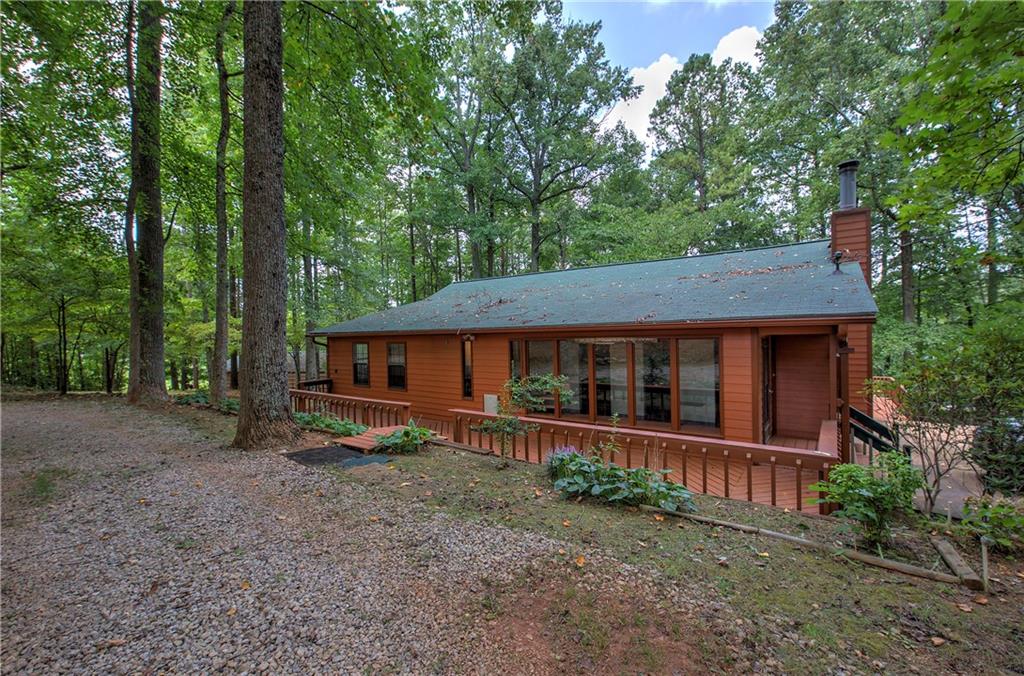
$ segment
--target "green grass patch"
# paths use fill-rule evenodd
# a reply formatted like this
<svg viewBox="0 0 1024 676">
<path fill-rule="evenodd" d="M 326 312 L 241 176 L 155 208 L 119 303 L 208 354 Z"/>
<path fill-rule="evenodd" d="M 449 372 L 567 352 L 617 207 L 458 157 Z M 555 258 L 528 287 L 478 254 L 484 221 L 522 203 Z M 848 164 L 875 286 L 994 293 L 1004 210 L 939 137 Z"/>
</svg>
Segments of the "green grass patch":
<svg viewBox="0 0 1024 676">
<path fill-rule="evenodd" d="M 28 487 L 28 493 L 33 502 L 37 504 L 45 504 L 54 498 L 58 491 L 60 482 L 72 477 L 73 471 L 58 467 L 50 467 L 38 471 L 31 475 Z"/>
</svg>

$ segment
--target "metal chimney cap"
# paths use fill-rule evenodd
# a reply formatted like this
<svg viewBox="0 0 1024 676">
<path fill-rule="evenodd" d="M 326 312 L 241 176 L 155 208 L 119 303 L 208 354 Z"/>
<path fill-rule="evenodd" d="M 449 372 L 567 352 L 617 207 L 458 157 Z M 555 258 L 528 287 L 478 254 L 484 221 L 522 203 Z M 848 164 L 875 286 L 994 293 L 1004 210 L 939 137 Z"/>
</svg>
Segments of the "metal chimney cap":
<svg viewBox="0 0 1024 676">
<path fill-rule="evenodd" d="M 854 159 L 841 162 L 838 166 L 838 170 L 842 171 L 850 169 L 857 169 L 861 161 Z"/>
</svg>

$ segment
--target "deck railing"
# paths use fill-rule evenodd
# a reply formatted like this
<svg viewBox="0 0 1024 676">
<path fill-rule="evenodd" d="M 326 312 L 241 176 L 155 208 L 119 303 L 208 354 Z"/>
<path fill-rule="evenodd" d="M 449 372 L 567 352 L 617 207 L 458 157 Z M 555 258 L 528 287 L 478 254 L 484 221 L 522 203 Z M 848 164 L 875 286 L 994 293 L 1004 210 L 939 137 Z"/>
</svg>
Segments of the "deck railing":
<svg viewBox="0 0 1024 676">
<path fill-rule="evenodd" d="M 332 390 L 333 380 L 329 378 L 320 378 L 318 379 L 297 381 L 296 389 L 310 391 L 325 393 L 331 393 Z"/>
<path fill-rule="evenodd" d="M 407 402 L 393 401 L 354 397 L 297 389 L 289 390 L 292 409 L 296 412 L 313 413 L 330 413 L 341 419 L 347 419 L 372 427 L 376 427 L 405 424 L 411 418 L 411 404 Z"/>
<path fill-rule="evenodd" d="M 650 430 L 618 429 L 609 426 L 524 416 L 520 418 L 533 429 L 524 437 L 511 437 L 508 442 L 512 457 L 541 464 L 551 450 L 560 446 L 570 446 L 585 451 L 614 438 L 619 450 L 612 459 L 606 451 L 604 459 L 625 467 L 644 467 L 654 470 L 669 470 L 668 479 L 683 484 L 694 492 L 782 507 L 828 513 L 830 507 L 825 504 L 814 505 L 813 500 L 824 496 L 807 488 L 815 482 L 826 478 L 831 467 L 838 462 L 836 454 L 825 451 L 813 451 Z M 477 429 L 481 422 L 497 415 L 466 409 L 449 409 L 454 419 L 452 441 L 500 453 L 500 439 Z"/>
</svg>

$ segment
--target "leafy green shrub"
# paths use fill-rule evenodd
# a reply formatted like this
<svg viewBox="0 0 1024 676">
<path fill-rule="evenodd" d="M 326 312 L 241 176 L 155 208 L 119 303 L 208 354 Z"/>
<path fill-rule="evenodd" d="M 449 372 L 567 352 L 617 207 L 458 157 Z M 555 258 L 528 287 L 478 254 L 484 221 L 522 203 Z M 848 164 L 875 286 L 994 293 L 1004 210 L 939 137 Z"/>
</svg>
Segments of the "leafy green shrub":
<svg viewBox="0 0 1024 676">
<path fill-rule="evenodd" d="M 297 412 L 293 416 L 296 423 L 303 427 L 311 428 L 329 431 L 340 436 L 352 436 L 360 434 L 366 431 L 368 427 L 348 419 L 340 419 L 330 414 Z"/>
<path fill-rule="evenodd" d="M 386 453 L 399 454 L 410 454 L 418 452 L 433 436 L 433 432 L 428 428 L 417 426 L 411 419 L 405 428 L 394 431 L 386 435 L 377 435 L 376 440 Z"/>
<path fill-rule="evenodd" d="M 219 410 L 223 412 L 237 414 L 240 408 L 240 403 L 238 399 L 226 398 L 221 401 L 219 408 Z"/>
<path fill-rule="evenodd" d="M 512 439 L 518 436 L 524 436 L 537 429 L 536 425 L 524 422 L 518 418 L 517 412 L 524 409 L 528 412 L 544 409 L 547 397 L 557 395 L 563 405 L 571 401 L 572 394 L 566 377 L 545 374 L 510 379 L 504 383 L 499 399 L 498 417 L 484 420 L 470 428 L 481 433 L 497 437 L 501 456 L 504 461 Z M 505 460 L 504 467 L 509 464 Z"/>
<path fill-rule="evenodd" d="M 612 503 L 636 506 L 649 505 L 672 511 L 695 511 L 695 506 L 691 493 L 682 485 L 667 481 L 662 478 L 667 471 L 657 472 L 644 468 L 627 469 L 612 463 L 605 463 L 599 456 L 587 457 L 570 447 L 556 449 L 548 456 L 548 469 L 556 489 L 568 496 L 586 496 L 597 497 Z"/>
<path fill-rule="evenodd" d="M 204 390 L 197 390 L 187 394 L 182 394 L 174 396 L 174 403 L 181 405 L 209 405 L 208 393 Z"/>
<path fill-rule="evenodd" d="M 971 498 L 966 501 L 964 508 L 964 517 L 959 525 L 963 532 L 978 538 L 987 537 L 995 543 L 995 547 L 1004 551 L 1017 551 L 1024 550 L 1024 501 L 1014 501 L 986 496 L 980 498 Z"/>
<path fill-rule="evenodd" d="M 878 545 L 891 539 L 891 522 L 897 514 L 911 510 L 914 493 L 924 485 L 921 471 L 914 467 L 907 456 L 899 452 L 879 453 L 872 467 L 849 463 L 836 466 L 831 471 L 827 481 L 818 482 L 810 486 L 811 490 L 825 492 L 825 497 L 815 501 L 837 503 L 842 507 L 834 514 L 855 520 L 863 540 L 872 545 Z"/>
</svg>

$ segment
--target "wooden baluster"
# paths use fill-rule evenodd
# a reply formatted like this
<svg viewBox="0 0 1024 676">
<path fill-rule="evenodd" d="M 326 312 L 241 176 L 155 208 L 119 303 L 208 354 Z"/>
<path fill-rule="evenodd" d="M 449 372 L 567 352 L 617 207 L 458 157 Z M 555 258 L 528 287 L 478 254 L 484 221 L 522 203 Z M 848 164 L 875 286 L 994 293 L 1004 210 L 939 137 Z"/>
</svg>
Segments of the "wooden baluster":
<svg viewBox="0 0 1024 676">
<path fill-rule="evenodd" d="M 667 446 L 667 442 L 662 442 L 660 450 L 661 460 L 661 470 L 671 470 L 668 464 Z M 662 475 L 663 478 L 670 476 L 671 475 L 663 472 Z"/>
<path fill-rule="evenodd" d="M 798 511 L 802 511 L 803 500 L 802 489 L 802 459 L 796 459 L 796 469 L 795 473 L 796 479 L 796 508 Z"/>
<path fill-rule="evenodd" d="M 751 453 L 746 453 L 746 471 L 747 493 L 747 501 L 753 502 L 752 475 L 752 458 Z"/>
<path fill-rule="evenodd" d="M 583 443 L 583 436 L 584 432 L 580 431 L 578 435 L 577 451 L 584 452 L 585 450 Z"/>
<path fill-rule="evenodd" d="M 730 470 L 729 453 L 728 449 L 723 449 L 724 497 L 729 498 L 730 496 Z"/>
<path fill-rule="evenodd" d="M 631 438 L 627 437 L 626 439 L 625 456 L 625 467 L 627 468 L 631 467 L 631 463 L 632 459 L 631 454 L 631 446 L 632 442 Z"/>
<path fill-rule="evenodd" d="M 538 425 L 536 434 L 537 452 L 537 461 L 539 465 L 542 461 L 542 428 Z M 529 453 L 527 451 L 526 459 L 529 463 Z"/>
<path fill-rule="evenodd" d="M 707 465 L 708 461 L 707 454 L 707 447 L 701 447 L 702 459 L 702 493 L 707 494 L 708 492 L 708 482 Z"/>
<path fill-rule="evenodd" d="M 770 456 L 770 482 L 771 506 L 777 506 L 776 485 L 776 456 Z"/>
<path fill-rule="evenodd" d="M 644 469 L 649 467 L 649 442 L 645 439 L 643 443 L 643 465 Z"/>
<path fill-rule="evenodd" d="M 682 477 L 683 485 L 688 487 L 688 455 L 687 446 L 684 442 L 682 445 L 681 443 L 682 461 Z"/>
</svg>

